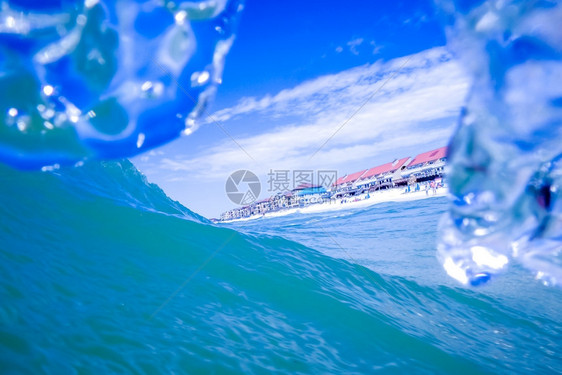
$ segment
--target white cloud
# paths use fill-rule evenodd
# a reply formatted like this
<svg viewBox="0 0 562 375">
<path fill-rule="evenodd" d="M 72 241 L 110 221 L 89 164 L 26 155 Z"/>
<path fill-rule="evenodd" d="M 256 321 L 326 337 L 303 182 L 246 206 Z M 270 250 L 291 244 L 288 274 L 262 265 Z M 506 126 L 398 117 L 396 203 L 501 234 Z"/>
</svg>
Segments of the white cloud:
<svg viewBox="0 0 562 375">
<path fill-rule="evenodd" d="M 350 52 L 354 54 L 354 55 L 358 55 L 359 53 L 358 49 L 357 48 L 363 43 L 364 39 L 362 38 L 356 38 L 347 42 L 347 46 L 349 47 Z"/>
<path fill-rule="evenodd" d="M 375 41 L 374 40 L 370 42 L 370 45 L 373 47 L 372 54 L 375 55 L 379 54 L 381 50 L 383 47 L 381 45 L 377 45 Z"/>
<path fill-rule="evenodd" d="M 256 121 L 255 134 L 234 138 L 257 163 L 253 162 L 238 146 L 227 137 L 197 157 L 183 160 L 180 156 L 161 159 L 159 168 L 172 172 L 186 171 L 193 177 L 206 180 L 222 180 L 234 170 L 246 168 L 265 175 L 269 169 L 333 168 L 354 162 L 359 170 L 365 161 L 385 155 L 391 159 L 399 149 L 438 142 L 445 143 L 452 131 L 452 125 L 466 94 L 468 81 L 460 67 L 443 48 L 435 48 L 411 56 L 407 65 L 391 79 L 406 58 L 399 58 L 384 63 L 380 62 L 321 77 L 261 98 L 242 98 L 237 105 L 216 112 L 212 117 L 225 123 L 235 118 Z M 275 128 L 264 128 L 257 123 L 266 123 L 269 118 L 291 118 Z M 331 136 L 329 141 L 311 160 L 311 155 Z M 334 136 L 335 131 L 348 120 L 347 124 Z M 361 110 L 350 119 L 351 115 L 362 105 Z M 230 129 L 235 135 L 237 129 Z"/>
</svg>

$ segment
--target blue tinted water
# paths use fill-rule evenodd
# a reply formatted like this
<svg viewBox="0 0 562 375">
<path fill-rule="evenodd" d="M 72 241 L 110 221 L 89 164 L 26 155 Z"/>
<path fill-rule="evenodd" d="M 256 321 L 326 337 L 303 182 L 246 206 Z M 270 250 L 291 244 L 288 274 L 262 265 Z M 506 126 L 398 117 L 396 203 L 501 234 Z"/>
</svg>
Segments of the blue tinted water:
<svg viewBox="0 0 562 375">
<path fill-rule="evenodd" d="M 562 373 L 562 290 L 544 286 L 560 284 L 561 224 L 561 82 L 560 2 L 491 1 L 485 2 L 437 1 L 449 23 L 450 46 L 473 75 L 473 87 L 451 145 L 449 177 L 453 203 L 441 199 L 380 205 L 357 211 L 287 217 L 217 226 L 167 198 L 159 188 L 148 183 L 129 162 L 95 162 L 90 160 L 132 155 L 194 130 L 221 80 L 223 60 L 230 47 L 241 5 L 240 1 L 153 2 L 95 1 L 77 2 L 4 2 L 0 15 L 0 161 L 22 169 L 44 169 L 46 173 L 17 171 L 0 164 L 0 369 L 2 373 L 295 373 Z M 436 258 L 436 250 L 449 275 L 466 284 L 487 284 L 477 289 L 463 287 L 448 277 Z M 444 212 L 440 236 L 435 229 Z M 82 167 L 58 168 L 76 163 Z"/>
<path fill-rule="evenodd" d="M 524 272 L 511 272 L 480 289 L 464 289 L 447 277 L 435 257 L 436 224 L 447 203 L 442 199 L 380 205 L 359 211 L 288 217 L 217 227 L 167 198 L 158 187 L 148 184 L 129 162 L 86 163 L 83 167 L 47 172 L 20 172 L 1 166 L 0 223 L 0 367 L 3 373 L 105 373 L 109 372 L 168 373 L 368 373 L 372 372 L 467 373 L 498 373 L 558 372 L 562 367 L 560 352 L 562 339 L 561 290 L 544 286 Z"/>
</svg>

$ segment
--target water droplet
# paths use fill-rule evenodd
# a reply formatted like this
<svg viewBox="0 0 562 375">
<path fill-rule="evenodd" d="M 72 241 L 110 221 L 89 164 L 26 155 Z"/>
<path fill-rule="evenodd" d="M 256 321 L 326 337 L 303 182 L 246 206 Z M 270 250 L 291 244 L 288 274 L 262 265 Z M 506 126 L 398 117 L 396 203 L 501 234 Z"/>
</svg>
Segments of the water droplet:
<svg viewBox="0 0 562 375">
<path fill-rule="evenodd" d="M 136 144 L 137 148 L 141 148 L 144 142 L 145 138 L 145 134 L 143 133 L 139 133 L 138 135 Z"/>
<path fill-rule="evenodd" d="M 147 81 L 142 84 L 141 88 L 143 91 L 147 91 L 153 87 L 152 82 L 148 81 Z"/>
<path fill-rule="evenodd" d="M 53 94 L 54 90 L 54 88 L 50 85 L 45 85 L 43 88 L 43 93 L 48 96 L 51 96 Z"/>
<path fill-rule="evenodd" d="M 87 0 L 85 1 L 85 5 L 87 8 L 91 8 L 97 4 L 99 0 Z"/>
<path fill-rule="evenodd" d="M 28 122 L 23 118 L 21 118 L 21 119 L 17 121 L 17 128 L 22 132 L 26 130 L 28 126 Z"/>
<path fill-rule="evenodd" d="M 193 87 L 200 86 L 208 82 L 210 75 L 208 71 L 203 71 L 201 72 L 194 72 L 191 77 L 191 86 Z"/>
<path fill-rule="evenodd" d="M 197 131 L 198 126 L 194 118 L 192 117 L 188 117 L 185 121 L 185 128 L 183 132 L 184 135 L 191 135 L 196 129 Z"/>
<path fill-rule="evenodd" d="M 158 97 L 163 93 L 164 87 L 162 83 L 160 82 L 156 82 L 146 81 L 141 85 L 141 89 L 144 93 L 144 96 L 150 98 Z"/>
<path fill-rule="evenodd" d="M 55 112 L 53 109 L 49 108 L 50 109 L 46 109 L 40 113 L 43 118 L 47 120 L 53 118 L 55 114 Z"/>
<path fill-rule="evenodd" d="M 187 18 L 187 12 L 183 10 L 181 10 L 175 14 L 175 20 L 176 24 L 181 25 L 185 23 L 185 19 Z"/>
<path fill-rule="evenodd" d="M 52 164 L 54 165 L 44 166 L 40 170 L 44 172 L 51 171 L 55 170 L 60 169 L 60 164 Z"/>
<path fill-rule="evenodd" d="M 70 102 L 65 100 L 65 104 L 67 108 L 67 113 L 68 117 L 71 122 L 76 123 L 80 120 L 81 111 L 75 105 Z"/>
<path fill-rule="evenodd" d="M 16 25 L 16 21 L 14 17 L 10 16 L 9 15 L 6 19 L 6 27 L 9 28 L 14 28 Z"/>
<path fill-rule="evenodd" d="M 87 20 L 86 16 L 82 14 L 81 14 L 77 17 L 76 22 L 77 24 L 81 26 L 84 26 L 86 24 Z"/>
</svg>

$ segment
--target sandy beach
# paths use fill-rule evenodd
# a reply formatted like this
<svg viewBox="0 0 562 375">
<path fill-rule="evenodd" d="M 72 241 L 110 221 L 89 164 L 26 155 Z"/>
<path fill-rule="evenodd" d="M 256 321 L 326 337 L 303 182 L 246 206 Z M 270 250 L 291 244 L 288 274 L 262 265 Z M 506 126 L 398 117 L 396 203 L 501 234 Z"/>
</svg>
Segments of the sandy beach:
<svg viewBox="0 0 562 375">
<path fill-rule="evenodd" d="M 405 193 L 403 188 L 385 190 L 361 195 L 355 197 L 331 200 L 324 203 L 314 204 L 304 207 L 299 207 L 284 209 L 259 215 L 254 215 L 247 217 L 223 222 L 236 222 L 252 220 L 263 218 L 268 218 L 284 216 L 299 213 L 303 214 L 316 213 L 354 209 L 366 207 L 382 203 L 393 202 L 411 201 L 447 196 L 447 188 L 440 187 L 436 190 L 435 194 L 430 190 L 427 194 L 425 190 Z"/>
</svg>

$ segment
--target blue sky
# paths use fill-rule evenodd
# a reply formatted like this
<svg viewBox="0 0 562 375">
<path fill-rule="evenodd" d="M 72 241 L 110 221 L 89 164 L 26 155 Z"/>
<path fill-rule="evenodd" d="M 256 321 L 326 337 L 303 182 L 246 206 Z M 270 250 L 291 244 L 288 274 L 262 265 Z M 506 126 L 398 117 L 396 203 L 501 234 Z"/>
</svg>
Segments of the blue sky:
<svg viewBox="0 0 562 375">
<path fill-rule="evenodd" d="M 467 79 L 461 68 L 447 50 L 444 32 L 431 2 L 419 1 L 394 2 L 372 1 L 271 1 L 247 0 L 233 48 L 227 57 L 223 78 L 209 116 L 199 119 L 201 126 L 195 133 L 132 159 L 149 180 L 158 184 L 172 197 L 191 209 L 208 217 L 217 217 L 222 211 L 235 207 L 224 193 L 224 184 L 229 174 L 239 169 L 253 170 L 263 183 L 261 198 L 271 195 L 267 190 L 267 173 L 272 169 L 335 169 L 342 175 L 445 145 L 454 127 L 458 112 L 467 92 Z M 329 139 L 319 152 L 313 153 Z M 344 124 L 343 128 L 331 137 Z"/>
</svg>

